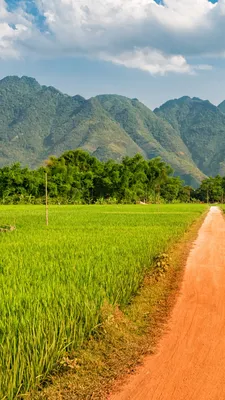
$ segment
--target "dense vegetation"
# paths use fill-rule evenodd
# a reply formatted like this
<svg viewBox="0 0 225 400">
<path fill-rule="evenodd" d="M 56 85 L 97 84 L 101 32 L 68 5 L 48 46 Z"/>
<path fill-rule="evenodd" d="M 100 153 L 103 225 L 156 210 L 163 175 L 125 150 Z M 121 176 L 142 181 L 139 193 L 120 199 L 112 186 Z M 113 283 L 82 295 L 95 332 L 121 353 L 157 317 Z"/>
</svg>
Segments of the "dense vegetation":
<svg viewBox="0 0 225 400">
<path fill-rule="evenodd" d="M 189 186 L 184 186 L 180 178 L 171 176 L 172 172 L 172 168 L 159 158 L 155 158 L 147 161 L 139 153 L 131 158 L 125 157 L 120 164 L 112 160 L 106 162 L 102 162 L 88 153 L 81 150 L 75 151 L 68 151 L 58 158 L 52 156 L 46 163 L 46 167 L 42 167 L 36 170 L 30 170 L 27 168 L 23 168 L 18 164 L 14 164 L 9 167 L 4 167 L 0 169 L 0 203 L 5 204 L 43 203 L 45 192 L 45 174 L 47 171 L 48 181 L 48 188 L 49 202 L 53 203 L 76 204 L 89 204 L 106 202 L 111 203 L 134 203 L 139 201 L 146 202 L 173 202 L 175 201 L 186 202 L 190 201 L 191 189 Z"/>
<path fill-rule="evenodd" d="M 197 167 L 208 176 L 214 176 L 218 174 L 225 175 L 225 103 L 222 103 L 217 107 L 212 104 L 208 101 L 204 101 L 198 98 L 190 98 L 186 96 L 176 100 L 169 101 L 163 105 L 158 109 L 155 110 L 156 115 L 170 123 L 179 135 L 188 150 L 191 157 Z"/>
<path fill-rule="evenodd" d="M 202 205 L 160 205 L 144 206 L 140 205 L 88 206 L 52 206 L 50 212 L 50 226 L 44 227 L 44 206 L 5 206 L 0 207 L 0 225 L 16 223 L 17 229 L 11 233 L 0 233 L 0 316 L 0 398 L 10 400 L 21 397 L 17 396 L 38 385 L 56 365 L 66 350 L 71 351 L 81 345 L 85 339 L 95 332 L 102 320 L 101 307 L 105 302 L 114 305 L 126 306 L 130 301 L 132 295 L 136 293 L 146 271 L 151 271 L 153 258 L 160 253 L 166 251 L 169 245 L 178 240 L 193 222 L 206 208 Z"/>
<path fill-rule="evenodd" d="M 201 202 L 210 203 L 222 203 L 222 205 L 225 201 L 225 177 L 222 177 L 218 175 L 215 177 L 210 177 L 202 181 L 202 182 L 199 188 L 195 191 L 194 195 L 196 199 L 200 200 Z"/>
<path fill-rule="evenodd" d="M 105 161 L 112 159 L 120 161 L 127 156 L 132 157 L 139 152 L 144 158 L 149 159 L 159 156 L 174 169 L 175 173 L 193 187 L 198 187 L 202 179 L 209 175 L 214 176 L 218 174 L 225 175 L 225 101 L 217 107 L 209 102 L 196 98 L 183 97 L 179 99 L 169 101 L 153 112 L 147 107 L 137 100 L 115 95 L 101 95 L 87 100 L 78 95 L 73 97 L 63 94 L 54 88 L 39 85 L 35 79 L 24 77 L 8 77 L 0 81 L 0 166 L 10 165 L 14 162 L 20 162 L 22 166 L 37 167 L 52 154 L 58 156 L 66 151 L 77 148 L 82 148 L 100 160 Z"/>
<path fill-rule="evenodd" d="M 184 140 L 179 130 L 175 127 L 162 116 L 153 112 L 136 99 L 129 99 L 125 97 L 116 95 L 103 95 L 87 100 L 78 95 L 73 97 L 65 95 L 52 87 L 41 86 L 34 79 L 26 77 L 8 77 L 0 81 L 0 166 L 8 165 L 18 161 L 24 166 L 35 167 L 40 166 L 46 158 L 53 154 L 57 156 L 68 150 L 82 148 L 99 159 L 105 161 L 112 159 L 120 162 L 125 155 L 131 157 L 138 153 L 149 159 L 159 156 L 173 167 L 175 174 L 180 176 L 188 184 L 197 186 L 204 177 L 205 170 L 200 171 L 192 154 L 196 147 Z M 223 114 L 218 110 L 221 122 L 219 126 L 214 119 L 213 126 L 223 136 Z M 204 134 L 200 125 L 196 129 L 192 120 L 196 142 L 203 143 L 198 137 Z M 213 153 L 217 154 L 222 148 L 213 148 Z M 202 147 L 202 154 L 206 150 Z"/>
</svg>

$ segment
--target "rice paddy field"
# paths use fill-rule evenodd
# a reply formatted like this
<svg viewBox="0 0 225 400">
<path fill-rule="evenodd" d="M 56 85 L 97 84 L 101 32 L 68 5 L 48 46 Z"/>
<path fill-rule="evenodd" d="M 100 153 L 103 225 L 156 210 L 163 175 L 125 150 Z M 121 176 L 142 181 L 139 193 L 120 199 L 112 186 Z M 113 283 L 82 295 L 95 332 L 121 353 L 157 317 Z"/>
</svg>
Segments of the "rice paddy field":
<svg viewBox="0 0 225 400">
<path fill-rule="evenodd" d="M 43 206 L 0 206 L 0 225 L 16 225 L 16 230 L 11 232 L 0 232 L 0 399 L 9 400 L 17 398 L 38 385 L 53 369 L 65 351 L 76 350 L 89 336 L 95 332 L 101 322 L 101 308 L 104 302 L 125 307 L 137 291 L 146 271 L 151 270 L 154 257 L 165 251 L 180 238 L 190 226 L 207 208 L 203 205 L 116 205 L 114 206 L 51 206 L 49 212 L 49 226 L 45 227 L 45 210 Z"/>
</svg>

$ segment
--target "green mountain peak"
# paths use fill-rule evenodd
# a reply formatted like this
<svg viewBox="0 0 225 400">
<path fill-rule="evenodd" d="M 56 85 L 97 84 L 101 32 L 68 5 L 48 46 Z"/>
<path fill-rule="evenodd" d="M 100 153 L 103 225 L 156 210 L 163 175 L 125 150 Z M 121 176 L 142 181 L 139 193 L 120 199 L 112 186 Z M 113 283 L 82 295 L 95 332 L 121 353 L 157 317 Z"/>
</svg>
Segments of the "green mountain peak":
<svg viewBox="0 0 225 400">
<path fill-rule="evenodd" d="M 78 94 L 74 96 L 65 95 L 53 87 L 41 86 L 34 78 L 10 76 L 0 80 L 0 166 L 18 161 L 33 168 L 39 165 L 52 154 L 58 156 L 65 151 L 80 148 L 85 150 L 102 160 L 106 160 L 110 158 L 120 161 L 124 156 L 132 156 L 139 152 L 147 159 L 159 156 L 173 167 L 175 174 L 180 175 L 188 183 L 196 186 L 207 175 L 214 175 L 219 172 L 225 172 L 225 101 L 218 108 L 207 101 L 186 96 L 179 99 L 170 100 L 153 112 L 136 98 L 130 99 L 126 97 L 113 94 L 100 95 L 87 100 Z"/>
</svg>

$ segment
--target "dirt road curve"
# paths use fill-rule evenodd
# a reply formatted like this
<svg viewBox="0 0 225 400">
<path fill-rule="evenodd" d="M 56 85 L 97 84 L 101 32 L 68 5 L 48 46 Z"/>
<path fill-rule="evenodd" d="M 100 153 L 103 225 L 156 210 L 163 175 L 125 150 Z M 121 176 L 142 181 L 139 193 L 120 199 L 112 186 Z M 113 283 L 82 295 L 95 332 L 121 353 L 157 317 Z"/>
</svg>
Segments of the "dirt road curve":
<svg viewBox="0 0 225 400">
<path fill-rule="evenodd" d="M 169 329 L 161 341 L 157 354 L 147 357 L 143 366 L 139 368 L 136 375 L 130 377 L 127 383 L 118 395 L 110 396 L 110 400 L 215 400 L 225 400 L 225 221 L 218 208 L 212 206 L 201 228 L 197 239 L 187 261 L 186 269 L 181 294 L 174 309 L 169 325 Z"/>
</svg>

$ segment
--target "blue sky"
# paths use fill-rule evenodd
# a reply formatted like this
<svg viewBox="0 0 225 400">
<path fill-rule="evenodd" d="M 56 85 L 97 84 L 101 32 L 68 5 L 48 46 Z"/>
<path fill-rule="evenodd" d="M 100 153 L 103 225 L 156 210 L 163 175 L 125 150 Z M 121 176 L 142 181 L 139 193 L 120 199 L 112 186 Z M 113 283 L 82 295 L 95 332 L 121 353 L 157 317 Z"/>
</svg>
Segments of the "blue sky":
<svg viewBox="0 0 225 400">
<path fill-rule="evenodd" d="M 54 86 L 66 93 L 73 95 L 78 93 L 86 97 L 93 96 L 100 93 L 116 93 L 131 97 L 136 97 L 152 108 L 157 106 L 169 99 L 186 95 L 195 96 L 210 100 L 216 104 L 225 99 L 225 6 L 225 0 L 214 1 L 200 0 L 165 0 L 157 4 L 152 0 L 9 0 L 0 0 L 0 78 L 9 75 L 26 75 L 34 77 L 42 84 Z"/>
</svg>

